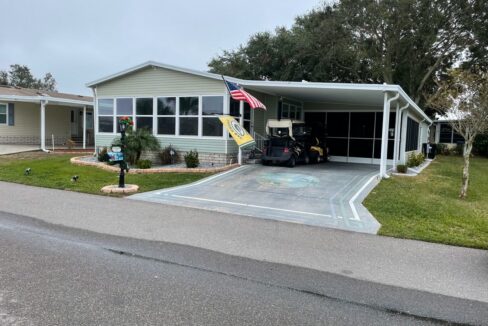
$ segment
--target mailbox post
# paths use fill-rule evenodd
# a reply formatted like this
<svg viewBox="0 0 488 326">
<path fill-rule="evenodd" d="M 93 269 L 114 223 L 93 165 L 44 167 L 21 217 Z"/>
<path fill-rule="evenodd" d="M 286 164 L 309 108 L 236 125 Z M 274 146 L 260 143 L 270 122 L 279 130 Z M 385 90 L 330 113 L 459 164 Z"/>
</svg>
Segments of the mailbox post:
<svg viewBox="0 0 488 326">
<path fill-rule="evenodd" d="M 127 127 L 132 126 L 134 121 L 129 117 L 122 117 L 119 121 L 119 126 L 121 135 L 121 139 L 120 154 L 121 154 L 117 160 L 120 166 L 119 182 L 118 188 L 125 188 L 125 172 L 128 171 L 128 166 L 125 160 L 126 138 L 126 133 Z"/>
</svg>

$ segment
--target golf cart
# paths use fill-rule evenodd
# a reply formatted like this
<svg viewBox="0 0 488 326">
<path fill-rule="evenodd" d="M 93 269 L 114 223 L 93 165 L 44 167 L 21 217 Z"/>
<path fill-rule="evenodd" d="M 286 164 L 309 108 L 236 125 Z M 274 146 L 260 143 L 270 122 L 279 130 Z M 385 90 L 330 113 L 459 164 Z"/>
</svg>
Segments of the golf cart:
<svg viewBox="0 0 488 326">
<path fill-rule="evenodd" d="M 313 137 L 311 128 L 305 125 L 304 121 L 285 119 L 278 120 L 274 119 L 269 119 L 266 126 L 266 131 L 268 138 L 267 143 L 261 158 L 263 165 L 268 165 L 272 163 L 278 163 L 285 164 L 290 167 L 294 167 L 296 163 L 301 162 L 306 164 L 323 162 L 327 160 L 327 150 L 324 144 L 320 142 L 317 137 Z"/>
</svg>

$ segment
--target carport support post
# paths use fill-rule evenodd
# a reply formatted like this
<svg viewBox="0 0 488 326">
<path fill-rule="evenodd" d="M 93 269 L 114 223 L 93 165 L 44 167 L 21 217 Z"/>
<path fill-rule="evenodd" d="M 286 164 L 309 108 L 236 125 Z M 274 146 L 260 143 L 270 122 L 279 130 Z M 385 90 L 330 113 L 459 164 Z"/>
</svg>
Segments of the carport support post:
<svg viewBox="0 0 488 326">
<path fill-rule="evenodd" d="M 388 136 L 390 109 L 390 102 L 388 99 L 388 93 L 384 91 L 384 101 L 383 116 L 382 133 L 381 146 L 380 169 L 380 177 L 387 177 L 387 160 L 388 140 Z"/>
<path fill-rule="evenodd" d="M 47 101 L 43 100 L 41 100 L 40 105 L 40 142 L 41 150 L 46 151 L 45 136 L 45 106 Z"/>
<path fill-rule="evenodd" d="M 86 106 L 84 106 L 83 109 L 83 149 L 86 149 Z"/>
<path fill-rule="evenodd" d="M 244 112 L 244 103 L 245 102 L 241 101 L 239 103 L 239 123 L 242 127 L 243 126 Z M 242 150 L 239 146 L 238 155 L 238 164 L 241 165 L 242 165 Z"/>
<path fill-rule="evenodd" d="M 397 101 L 396 107 L 395 122 L 394 142 L 394 147 L 393 164 L 393 168 L 395 169 L 397 164 L 398 154 L 398 146 L 399 136 L 398 138 L 399 132 L 399 115 L 400 111 L 399 104 Z"/>
</svg>

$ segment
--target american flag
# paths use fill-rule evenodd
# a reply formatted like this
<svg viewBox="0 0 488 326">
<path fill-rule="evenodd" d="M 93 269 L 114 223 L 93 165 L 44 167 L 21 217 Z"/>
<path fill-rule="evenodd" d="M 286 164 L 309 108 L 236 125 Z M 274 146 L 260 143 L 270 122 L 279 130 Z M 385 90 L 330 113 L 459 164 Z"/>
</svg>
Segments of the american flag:
<svg viewBox="0 0 488 326">
<path fill-rule="evenodd" d="M 227 87 L 232 98 L 239 101 L 243 101 L 247 102 L 250 106 L 251 109 L 261 108 L 265 110 L 266 110 L 266 106 L 256 98 L 247 92 L 242 89 L 238 84 L 231 82 L 228 81 L 224 79 L 224 81 Z"/>
</svg>

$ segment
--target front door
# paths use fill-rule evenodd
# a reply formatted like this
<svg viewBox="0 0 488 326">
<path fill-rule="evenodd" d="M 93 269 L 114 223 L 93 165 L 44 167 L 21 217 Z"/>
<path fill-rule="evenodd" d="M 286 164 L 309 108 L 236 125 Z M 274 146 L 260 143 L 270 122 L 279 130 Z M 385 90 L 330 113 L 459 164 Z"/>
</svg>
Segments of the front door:
<svg viewBox="0 0 488 326">
<path fill-rule="evenodd" d="M 71 137 L 79 137 L 80 135 L 80 123 L 79 110 L 77 109 L 71 109 L 70 115 Z"/>
</svg>

